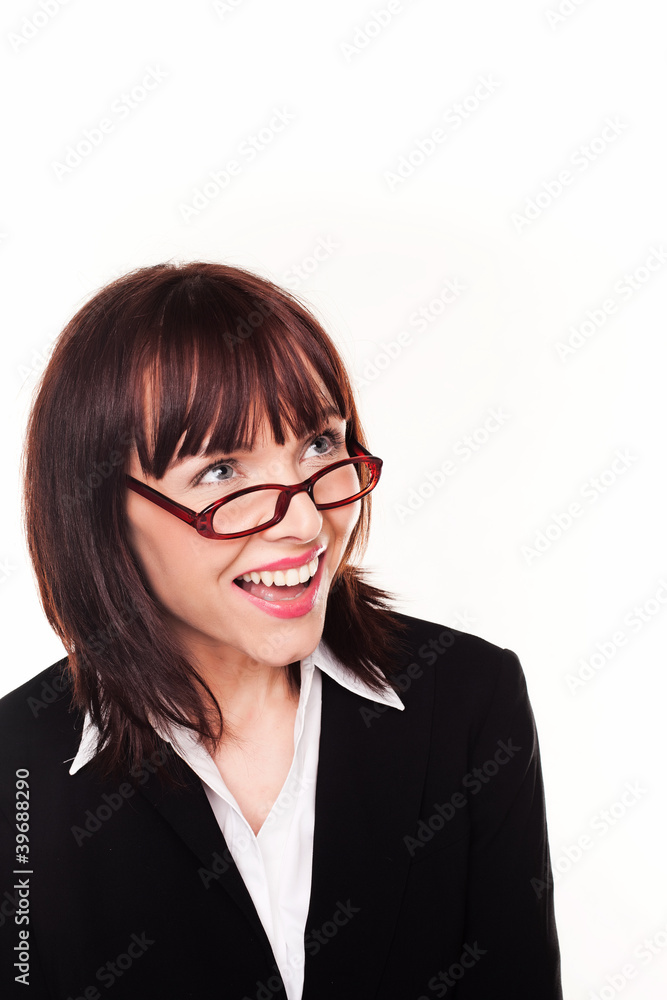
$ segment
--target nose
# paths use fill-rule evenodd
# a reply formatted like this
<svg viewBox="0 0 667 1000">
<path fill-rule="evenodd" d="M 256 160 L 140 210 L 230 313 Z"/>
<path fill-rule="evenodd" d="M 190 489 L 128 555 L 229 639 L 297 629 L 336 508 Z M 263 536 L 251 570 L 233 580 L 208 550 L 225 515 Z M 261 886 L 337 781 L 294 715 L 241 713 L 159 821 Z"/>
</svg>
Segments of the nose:
<svg viewBox="0 0 667 1000">
<path fill-rule="evenodd" d="M 285 538 L 290 538 L 302 541 L 313 541 L 320 533 L 323 522 L 322 515 L 306 491 L 301 491 L 291 498 L 285 515 L 280 522 L 265 530 L 264 537 L 270 540 L 277 540 Z"/>
</svg>

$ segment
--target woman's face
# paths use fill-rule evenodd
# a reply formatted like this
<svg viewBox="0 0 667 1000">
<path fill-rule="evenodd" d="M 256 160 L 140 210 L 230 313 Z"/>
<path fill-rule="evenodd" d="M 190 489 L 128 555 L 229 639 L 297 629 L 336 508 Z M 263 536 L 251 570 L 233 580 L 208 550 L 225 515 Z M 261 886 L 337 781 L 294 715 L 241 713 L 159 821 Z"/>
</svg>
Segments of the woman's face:
<svg viewBox="0 0 667 1000">
<path fill-rule="evenodd" d="M 180 640 L 198 665 L 208 668 L 216 665 L 241 668 L 255 662 L 279 667 L 303 658 L 314 650 L 322 635 L 328 592 L 360 511 L 360 502 L 332 510 L 318 511 L 305 491 L 294 496 L 283 520 L 268 529 L 237 539 L 208 539 L 171 514 L 130 490 L 126 491 L 130 542 L 152 593 L 165 610 Z M 332 415 L 320 431 L 301 439 L 290 435 L 283 446 L 275 443 L 266 424 L 251 451 L 190 457 L 172 463 L 160 481 L 144 474 L 135 451 L 126 472 L 197 513 L 229 492 L 264 483 L 294 484 L 302 481 L 331 463 L 347 457 L 344 420 Z"/>
</svg>

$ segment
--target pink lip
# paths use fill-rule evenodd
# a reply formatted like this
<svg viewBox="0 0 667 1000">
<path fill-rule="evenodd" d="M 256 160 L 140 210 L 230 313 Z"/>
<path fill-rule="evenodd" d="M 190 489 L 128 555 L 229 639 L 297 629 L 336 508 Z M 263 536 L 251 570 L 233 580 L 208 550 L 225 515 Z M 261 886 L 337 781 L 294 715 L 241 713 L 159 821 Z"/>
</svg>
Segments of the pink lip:
<svg viewBox="0 0 667 1000">
<path fill-rule="evenodd" d="M 292 568 L 300 567 L 310 562 L 315 558 L 320 556 L 326 549 L 325 544 L 312 549 L 309 553 L 290 558 L 286 558 L 258 568 L 249 569 L 238 574 L 237 578 L 241 577 L 246 573 L 256 572 L 286 570 Z"/>
<path fill-rule="evenodd" d="M 270 602 L 254 596 L 232 583 L 235 592 L 239 593 L 263 611 L 275 617 L 285 619 L 301 617 L 310 612 L 314 606 L 318 595 L 325 560 L 321 559 L 317 571 L 310 584 L 300 597 L 285 602 Z M 284 560 L 283 563 L 292 563 L 286 569 L 303 564 L 290 560 Z M 276 568 L 282 568 L 281 564 L 274 564 Z M 320 554 L 325 550 L 321 549 Z M 314 554 L 318 554 L 317 549 Z"/>
</svg>

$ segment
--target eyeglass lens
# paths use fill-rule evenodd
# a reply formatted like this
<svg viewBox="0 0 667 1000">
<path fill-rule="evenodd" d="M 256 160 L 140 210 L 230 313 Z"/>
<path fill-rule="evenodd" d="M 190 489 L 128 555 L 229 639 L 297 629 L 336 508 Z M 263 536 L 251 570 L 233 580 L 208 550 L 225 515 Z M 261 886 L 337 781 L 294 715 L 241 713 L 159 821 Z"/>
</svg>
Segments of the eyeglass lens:
<svg viewBox="0 0 667 1000">
<path fill-rule="evenodd" d="M 231 534 L 252 529 L 268 522 L 273 518 L 280 495 L 280 490 L 259 490 L 234 499 L 224 504 L 216 510 L 212 523 L 213 530 L 220 534 Z M 316 504 L 340 503 L 353 497 L 367 488 L 373 480 L 373 470 L 368 464 L 361 462 L 334 469 L 322 476 L 314 485 L 313 498 Z"/>
</svg>

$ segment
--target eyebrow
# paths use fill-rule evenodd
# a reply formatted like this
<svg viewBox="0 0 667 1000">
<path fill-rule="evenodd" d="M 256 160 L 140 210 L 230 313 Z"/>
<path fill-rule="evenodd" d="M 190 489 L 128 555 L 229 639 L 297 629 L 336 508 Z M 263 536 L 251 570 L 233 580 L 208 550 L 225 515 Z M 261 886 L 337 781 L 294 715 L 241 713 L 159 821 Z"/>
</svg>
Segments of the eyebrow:
<svg viewBox="0 0 667 1000">
<path fill-rule="evenodd" d="M 297 440 L 303 440 L 323 429 L 322 425 L 327 421 L 332 419 L 341 420 L 346 424 L 348 423 L 335 407 L 329 407 L 320 413 L 319 417 L 318 424 L 310 428 L 306 428 L 303 433 L 298 436 Z M 234 452 L 239 452 L 252 453 L 253 448 L 246 448 L 240 447 L 232 449 L 229 453 Z"/>
<path fill-rule="evenodd" d="M 217 454 L 224 457 L 229 456 L 236 452 L 241 453 L 252 454 L 253 448 L 236 447 L 226 451 L 220 449 L 200 451 L 198 454 L 185 456 L 181 459 L 173 458 L 166 468 L 165 473 L 171 471 L 189 460 L 200 460 L 211 457 Z M 319 417 L 318 426 L 305 430 L 298 440 L 303 440 L 313 434 L 317 433 L 321 429 L 321 424 L 328 420 L 332 419 L 341 420 L 347 424 L 347 420 L 333 405 L 321 411 Z"/>
<path fill-rule="evenodd" d="M 334 407 L 330 406 L 321 412 L 319 419 L 322 421 L 333 418 L 342 420 L 347 422 L 344 416 Z M 307 431 L 305 437 L 309 433 L 313 433 L 316 428 L 312 428 L 311 430 Z"/>
</svg>

